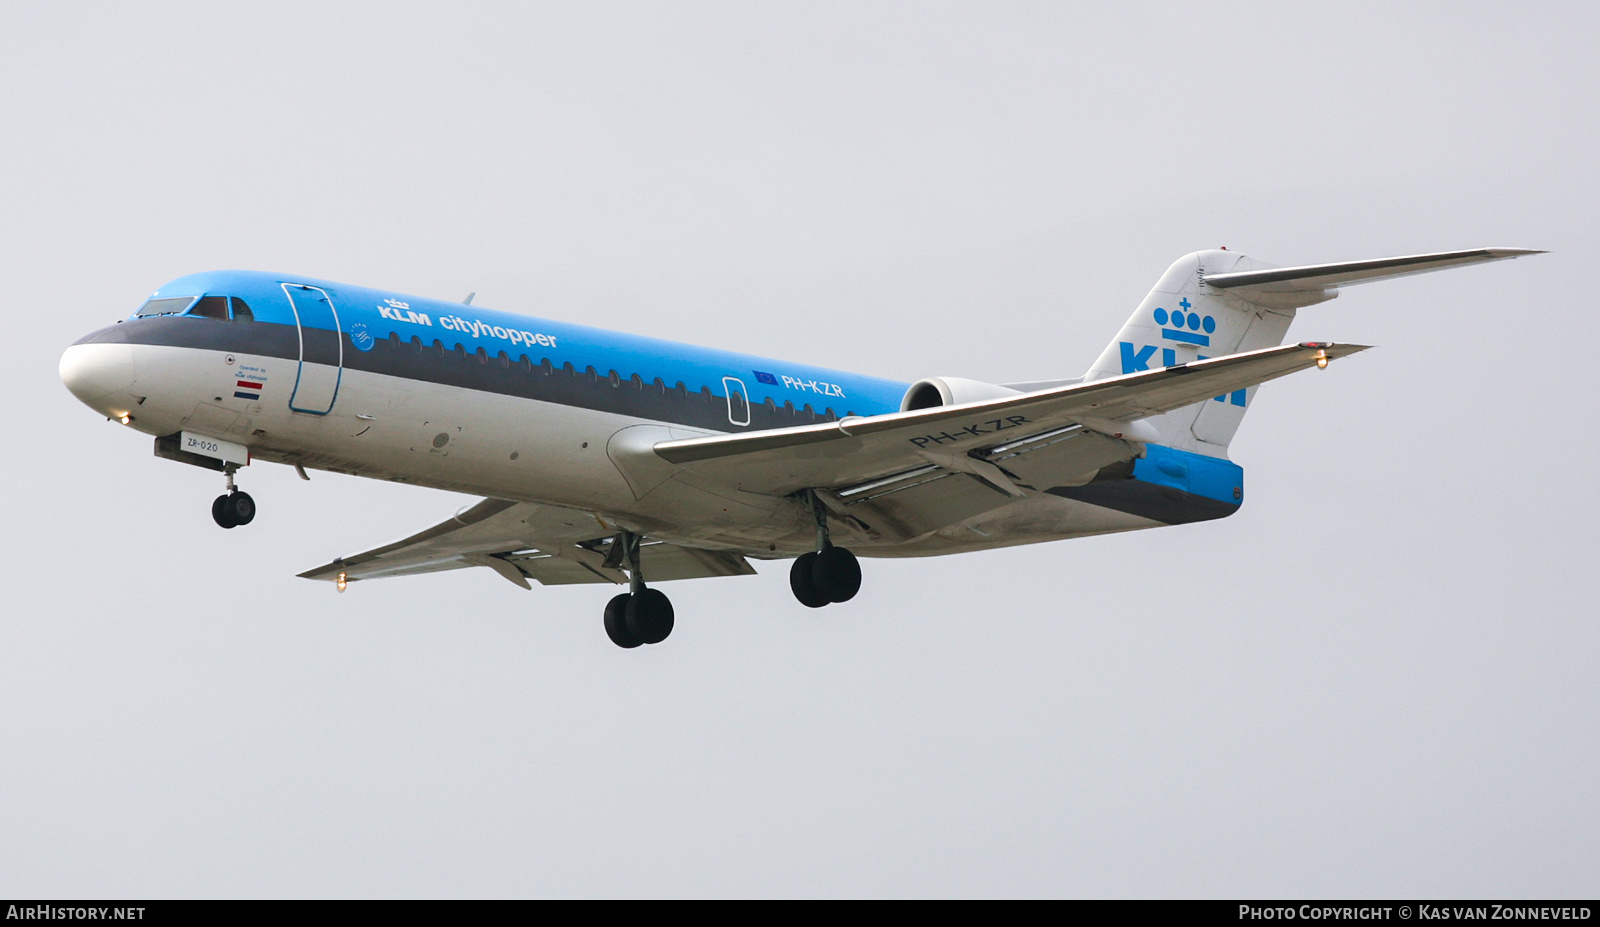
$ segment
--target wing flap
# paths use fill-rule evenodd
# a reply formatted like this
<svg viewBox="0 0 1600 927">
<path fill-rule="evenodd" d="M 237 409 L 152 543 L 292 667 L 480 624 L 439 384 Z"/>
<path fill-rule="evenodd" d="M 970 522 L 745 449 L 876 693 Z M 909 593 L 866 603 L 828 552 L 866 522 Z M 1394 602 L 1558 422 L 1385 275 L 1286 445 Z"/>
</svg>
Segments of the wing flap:
<svg viewBox="0 0 1600 927">
<path fill-rule="evenodd" d="M 664 543 L 645 543 L 640 551 L 642 573 L 651 582 L 720 576 L 754 575 L 756 571 L 742 555 L 727 551 L 716 551 Z"/>
<path fill-rule="evenodd" d="M 550 552 L 537 549 L 515 551 L 492 556 L 542 585 L 561 585 L 605 583 L 618 584 L 627 583 L 627 575 L 619 569 L 605 566 L 602 556 L 587 548 L 563 545 Z"/>
<path fill-rule="evenodd" d="M 985 513 L 1011 502 L 1010 495 L 974 475 L 931 465 L 857 486 L 841 489 L 831 495 L 844 511 L 878 535 L 907 540 Z"/>
<path fill-rule="evenodd" d="M 1082 485 L 1090 481 L 1106 466 L 1131 458 L 1136 451 L 1128 442 L 1103 435 L 1078 426 L 1066 427 L 987 450 L 980 456 L 1023 484 L 1041 491 L 1062 487 Z"/>
</svg>

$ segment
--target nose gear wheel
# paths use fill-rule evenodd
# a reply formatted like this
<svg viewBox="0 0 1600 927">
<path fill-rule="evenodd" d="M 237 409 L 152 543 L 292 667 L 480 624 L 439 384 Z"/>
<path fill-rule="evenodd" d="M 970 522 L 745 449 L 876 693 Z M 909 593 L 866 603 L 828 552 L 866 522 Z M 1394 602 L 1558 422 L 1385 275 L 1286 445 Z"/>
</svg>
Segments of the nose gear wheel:
<svg viewBox="0 0 1600 927">
<path fill-rule="evenodd" d="M 256 506 L 252 497 L 243 491 L 235 490 L 217 497 L 212 504 L 212 515 L 215 522 L 221 527 L 228 529 L 249 524 L 256 516 Z"/>
</svg>

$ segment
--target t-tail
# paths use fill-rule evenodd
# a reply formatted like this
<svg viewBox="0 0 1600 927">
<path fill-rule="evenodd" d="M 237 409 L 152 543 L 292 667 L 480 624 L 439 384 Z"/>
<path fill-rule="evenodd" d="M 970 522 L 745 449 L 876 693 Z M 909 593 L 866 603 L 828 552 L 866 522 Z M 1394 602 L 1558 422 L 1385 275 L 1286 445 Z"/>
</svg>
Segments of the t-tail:
<svg viewBox="0 0 1600 927">
<path fill-rule="evenodd" d="M 1479 249 L 1296 267 L 1276 267 L 1243 254 L 1219 249 L 1189 254 L 1173 263 L 1083 378 L 1087 381 L 1281 345 L 1298 309 L 1337 297 L 1340 287 L 1544 252 L 1524 249 L 1485 248 Z M 1147 419 L 1160 436 L 1160 444 L 1213 457 L 1227 457 L 1227 448 L 1254 398 L 1255 386 Z"/>
</svg>

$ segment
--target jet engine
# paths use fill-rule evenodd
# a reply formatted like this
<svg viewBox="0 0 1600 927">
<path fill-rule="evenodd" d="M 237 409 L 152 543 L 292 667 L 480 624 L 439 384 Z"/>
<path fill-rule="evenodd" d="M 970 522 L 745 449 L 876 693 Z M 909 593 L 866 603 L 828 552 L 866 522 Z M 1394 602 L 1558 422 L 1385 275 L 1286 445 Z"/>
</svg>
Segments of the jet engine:
<svg viewBox="0 0 1600 927">
<path fill-rule="evenodd" d="M 901 411 L 909 411 L 1019 395 L 1023 391 L 985 382 L 953 377 L 936 377 L 919 380 L 910 387 L 902 399 Z"/>
</svg>

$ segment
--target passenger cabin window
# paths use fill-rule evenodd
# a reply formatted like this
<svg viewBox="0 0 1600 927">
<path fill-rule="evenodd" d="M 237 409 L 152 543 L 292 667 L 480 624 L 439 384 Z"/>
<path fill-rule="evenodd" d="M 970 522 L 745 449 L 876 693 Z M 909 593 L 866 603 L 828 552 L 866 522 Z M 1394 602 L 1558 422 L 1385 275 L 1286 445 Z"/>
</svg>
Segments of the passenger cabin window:
<svg viewBox="0 0 1600 927">
<path fill-rule="evenodd" d="M 184 312 L 195 301 L 194 297 L 149 299 L 137 312 L 136 317 L 146 317 L 179 314 Z"/>
<path fill-rule="evenodd" d="M 219 296 L 207 296 L 200 299 L 190 313 L 194 316 L 209 318 L 222 321 L 227 321 L 228 317 L 227 298 Z"/>
</svg>

